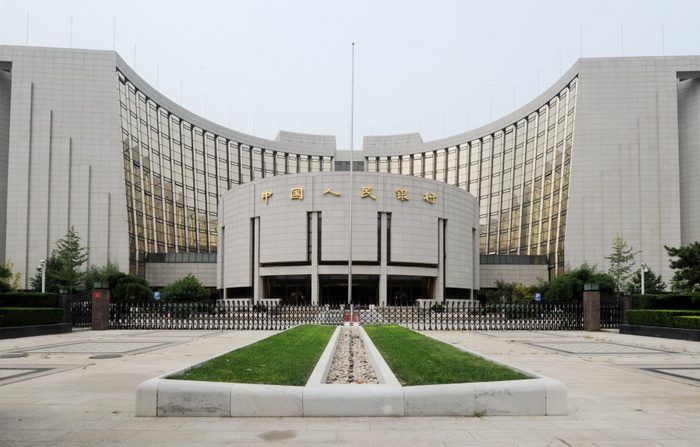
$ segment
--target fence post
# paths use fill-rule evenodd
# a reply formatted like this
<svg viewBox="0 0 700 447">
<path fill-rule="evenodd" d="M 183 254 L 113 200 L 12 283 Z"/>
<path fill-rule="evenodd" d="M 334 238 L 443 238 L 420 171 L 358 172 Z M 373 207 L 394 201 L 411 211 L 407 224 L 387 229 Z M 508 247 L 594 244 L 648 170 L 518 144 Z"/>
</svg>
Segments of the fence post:
<svg viewBox="0 0 700 447">
<path fill-rule="evenodd" d="M 600 331 L 601 326 L 600 323 L 600 291 L 596 290 L 585 290 L 583 293 L 583 309 L 584 313 L 583 318 L 583 326 L 584 331 Z"/>
<path fill-rule="evenodd" d="M 621 323 L 626 324 L 628 323 L 627 318 L 627 310 L 631 310 L 631 306 L 632 296 L 620 296 L 619 307 L 620 305 L 620 314 L 621 312 L 620 319 Z"/>
<path fill-rule="evenodd" d="M 110 311 L 110 289 L 94 289 L 92 292 L 92 330 L 105 330 L 109 329 Z"/>
<path fill-rule="evenodd" d="M 72 300 L 70 295 L 65 294 L 61 294 L 58 299 L 58 307 L 63 308 L 63 315 L 61 321 L 63 323 L 73 323 L 72 314 Z"/>
</svg>

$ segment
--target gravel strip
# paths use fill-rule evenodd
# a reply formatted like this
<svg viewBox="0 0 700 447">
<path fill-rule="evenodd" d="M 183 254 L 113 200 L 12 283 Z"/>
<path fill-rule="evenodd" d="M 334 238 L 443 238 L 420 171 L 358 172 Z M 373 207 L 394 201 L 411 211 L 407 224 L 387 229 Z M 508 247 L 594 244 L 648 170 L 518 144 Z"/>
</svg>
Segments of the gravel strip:
<svg viewBox="0 0 700 447">
<path fill-rule="evenodd" d="M 379 382 L 372 365 L 367 355 L 364 344 L 360 336 L 358 327 L 342 327 L 326 382 L 328 384 L 378 384 Z"/>
</svg>

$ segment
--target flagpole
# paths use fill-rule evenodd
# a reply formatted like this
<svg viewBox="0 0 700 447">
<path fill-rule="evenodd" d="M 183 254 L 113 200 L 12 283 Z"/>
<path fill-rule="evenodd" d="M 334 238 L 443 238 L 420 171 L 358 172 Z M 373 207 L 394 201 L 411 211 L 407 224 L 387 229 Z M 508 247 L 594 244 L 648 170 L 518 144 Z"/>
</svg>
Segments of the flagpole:
<svg viewBox="0 0 700 447">
<path fill-rule="evenodd" d="M 352 255 L 353 233 L 353 228 L 352 224 L 353 214 L 354 186 L 354 134 L 353 136 L 354 128 L 354 69 L 355 61 L 354 54 L 355 44 L 353 41 L 352 46 L 352 64 L 351 87 L 351 102 L 350 125 L 350 190 L 349 225 L 348 270 L 348 291 L 347 302 L 350 306 L 352 302 Z"/>
</svg>

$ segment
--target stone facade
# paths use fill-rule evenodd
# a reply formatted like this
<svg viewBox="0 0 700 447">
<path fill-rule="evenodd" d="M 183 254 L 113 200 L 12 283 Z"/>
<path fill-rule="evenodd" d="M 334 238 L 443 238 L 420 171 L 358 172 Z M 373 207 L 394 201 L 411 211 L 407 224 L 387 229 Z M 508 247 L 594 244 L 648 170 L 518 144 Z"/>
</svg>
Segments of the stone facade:
<svg viewBox="0 0 700 447">
<path fill-rule="evenodd" d="M 111 261 L 135 274 L 148 275 L 145 259 L 152 253 L 216 253 L 224 242 L 245 256 L 251 247 L 237 238 L 237 229 L 227 226 L 227 235 L 219 234 L 218 199 L 232 187 L 291 174 L 328 173 L 353 157 L 362 171 L 429 179 L 475 194 L 479 208 L 475 231 L 452 236 L 479 243 L 481 255 L 548 256 L 549 277 L 587 261 L 605 270 L 613 238 L 619 234 L 641 253 L 636 258 L 668 280 L 672 275 L 664 245 L 675 246 L 700 240 L 698 197 L 700 185 L 700 56 L 689 56 L 580 59 L 546 91 L 521 108 L 480 128 L 439 140 L 425 141 L 417 134 L 366 137 L 362 152 L 337 151 L 334 137 L 281 132 L 276 140 L 267 140 L 228 129 L 196 115 L 174 103 L 142 79 L 113 51 L 0 46 L 0 259 L 13 262 L 26 288 L 40 261 L 50 255 L 56 241 L 73 225 L 90 251 L 88 264 L 101 265 Z M 414 226 L 397 227 L 392 255 L 405 264 L 420 255 L 422 264 L 434 265 L 437 253 L 414 245 L 417 234 L 442 237 L 418 217 Z M 365 235 L 354 240 L 353 259 L 372 263 L 380 242 L 368 228 L 376 227 L 376 216 L 357 208 L 357 220 Z M 261 263 L 279 255 L 284 262 L 303 262 L 299 249 L 306 239 L 296 235 L 281 240 L 282 251 L 261 247 Z M 332 238 L 329 232 L 319 239 L 329 261 L 341 262 L 348 245 L 344 238 Z M 271 235 L 306 225 L 305 217 L 289 217 L 289 221 L 266 221 L 258 230 Z M 460 284 L 476 285 L 472 270 L 450 271 L 446 272 Z M 334 212 L 323 215 L 329 229 L 344 227 L 343 218 Z M 340 275 L 339 265 L 326 267 Z"/>
<path fill-rule="evenodd" d="M 476 238 L 477 208 L 475 198 L 466 192 L 439 182 L 412 177 L 385 174 L 355 173 L 337 172 L 282 176 L 238 186 L 222 196 L 219 211 L 222 241 L 218 257 L 218 289 L 250 288 L 254 299 L 268 298 L 261 283 L 266 276 L 304 275 L 311 277 L 311 302 L 319 302 L 318 289 L 319 275 L 347 275 L 350 238 L 348 232 L 352 231 L 352 258 L 354 274 L 379 276 L 379 303 L 387 304 L 387 276 L 426 276 L 434 278 L 433 298 L 443 300 L 445 288 L 461 289 L 468 295 L 479 287 L 478 243 Z M 293 195 L 295 190 L 304 195 L 300 199 Z"/>
</svg>

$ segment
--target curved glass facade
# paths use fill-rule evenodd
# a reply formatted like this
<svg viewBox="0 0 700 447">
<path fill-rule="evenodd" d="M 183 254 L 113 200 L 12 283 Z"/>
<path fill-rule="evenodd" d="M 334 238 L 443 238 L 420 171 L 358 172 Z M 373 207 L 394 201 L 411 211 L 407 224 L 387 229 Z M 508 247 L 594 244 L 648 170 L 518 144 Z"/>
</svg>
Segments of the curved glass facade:
<svg viewBox="0 0 700 447">
<path fill-rule="evenodd" d="M 287 153 L 253 146 L 218 135 L 185 120 L 156 103 L 118 71 L 118 81 L 126 195 L 130 249 L 130 272 L 140 274 L 147 254 L 162 253 L 214 253 L 217 248 L 217 227 L 218 199 L 221 193 L 233 185 L 280 174 L 328 171 L 332 169 L 332 156 L 314 156 Z"/>
<path fill-rule="evenodd" d="M 217 216 L 219 195 L 233 185 L 276 175 L 333 170 L 334 153 L 325 156 L 296 154 L 254 146 L 213 133 L 176 115 L 151 99 L 117 70 L 130 246 L 130 272 L 140 274 L 147 253 L 214 253 L 217 249 Z M 476 139 L 445 148 L 393 156 L 365 156 L 367 171 L 410 175 L 446 182 L 471 192 L 478 199 L 480 207 L 480 245 L 482 254 L 517 255 L 547 255 L 553 275 L 564 269 L 564 250 L 571 153 L 573 143 L 577 82 L 575 77 L 565 88 L 538 109 L 514 123 Z"/>
<path fill-rule="evenodd" d="M 368 171 L 418 176 L 442 181 L 467 190 L 477 197 L 480 207 L 480 249 L 482 254 L 513 255 L 544 255 L 548 257 L 550 269 L 555 275 L 563 271 L 565 265 L 564 252 L 571 155 L 573 143 L 577 85 L 579 79 L 575 78 L 564 89 L 536 111 L 508 126 L 476 139 L 441 149 L 404 155 L 367 158 Z"/>
</svg>

